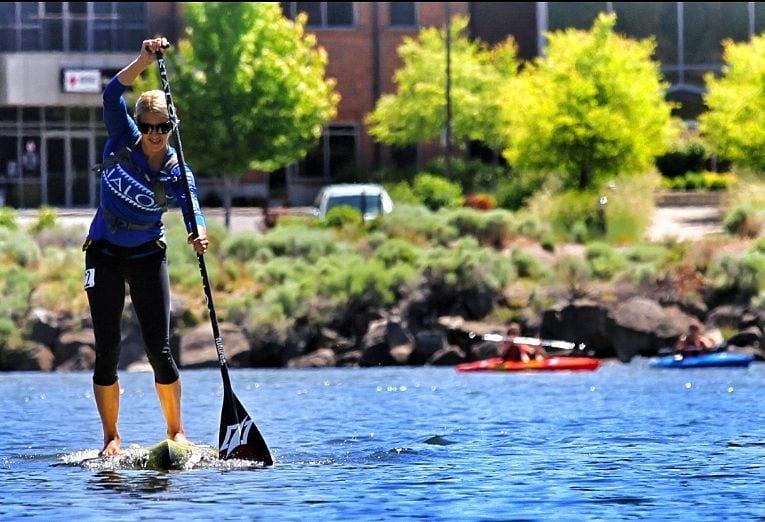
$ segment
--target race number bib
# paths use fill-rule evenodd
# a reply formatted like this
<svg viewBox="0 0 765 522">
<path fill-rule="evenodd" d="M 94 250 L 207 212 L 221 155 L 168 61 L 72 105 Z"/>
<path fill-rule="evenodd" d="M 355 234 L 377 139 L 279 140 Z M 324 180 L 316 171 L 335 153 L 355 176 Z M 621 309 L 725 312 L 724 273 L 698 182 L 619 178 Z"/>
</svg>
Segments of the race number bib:
<svg viewBox="0 0 765 522">
<path fill-rule="evenodd" d="M 84 288 L 86 289 L 94 287 L 95 283 L 95 268 L 85 269 L 84 278 Z"/>
</svg>

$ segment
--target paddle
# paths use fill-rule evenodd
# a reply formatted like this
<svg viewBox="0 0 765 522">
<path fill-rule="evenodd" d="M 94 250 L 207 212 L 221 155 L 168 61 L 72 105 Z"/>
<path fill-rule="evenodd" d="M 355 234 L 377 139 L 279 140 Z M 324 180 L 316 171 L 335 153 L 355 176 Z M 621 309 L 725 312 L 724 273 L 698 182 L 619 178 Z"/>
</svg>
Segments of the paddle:
<svg viewBox="0 0 765 522">
<path fill-rule="evenodd" d="M 219 432 L 219 456 L 223 459 L 237 458 L 262 462 L 267 466 L 273 465 L 273 461 L 269 448 L 254 422 L 234 393 L 232 388 L 215 310 L 211 288 L 203 255 L 198 253 L 197 258 L 209 312 L 223 383 L 224 393 Z M 173 127 L 173 136 L 176 146 L 185 199 L 188 203 L 193 236 L 198 237 L 199 233 L 192 207 L 192 201 L 176 115 L 167 75 L 167 71 L 163 53 L 157 50 L 156 56 L 163 88 L 165 93 L 169 117 Z"/>
<path fill-rule="evenodd" d="M 575 350 L 584 351 L 587 346 L 583 343 L 576 344 L 570 342 L 550 340 L 544 340 L 536 338 L 524 337 L 513 337 L 512 340 L 515 344 L 524 344 L 530 346 L 538 346 L 562 350 Z M 500 342 L 508 340 L 507 336 L 500 334 L 490 334 L 480 335 L 470 332 L 469 337 L 472 339 L 479 337 L 483 340 L 493 342 Z"/>
</svg>

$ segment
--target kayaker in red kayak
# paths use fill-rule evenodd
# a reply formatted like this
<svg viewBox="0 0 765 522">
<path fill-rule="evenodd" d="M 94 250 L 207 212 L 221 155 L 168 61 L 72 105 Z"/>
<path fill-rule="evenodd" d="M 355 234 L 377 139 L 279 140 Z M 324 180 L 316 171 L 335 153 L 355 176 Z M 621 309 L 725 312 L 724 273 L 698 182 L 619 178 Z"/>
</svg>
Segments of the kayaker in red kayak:
<svg viewBox="0 0 765 522">
<path fill-rule="evenodd" d="M 675 353 L 685 357 L 688 356 L 699 355 L 705 352 L 709 352 L 714 351 L 714 343 L 702 334 L 701 328 L 697 323 L 692 323 L 689 327 L 688 332 L 680 337 L 677 342 L 675 348 Z"/>
<path fill-rule="evenodd" d="M 503 347 L 500 352 L 503 361 L 519 362 L 528 363 L 531 359 L 542 360 L 549 356 L 546 351 L 541 347 L 532 347 L 525 344 L 514 343 L 514 339 L 521 336 L 521 332 L 520 325 L 512 322 L 507 331 L 507 337 Z"/>
</svg>

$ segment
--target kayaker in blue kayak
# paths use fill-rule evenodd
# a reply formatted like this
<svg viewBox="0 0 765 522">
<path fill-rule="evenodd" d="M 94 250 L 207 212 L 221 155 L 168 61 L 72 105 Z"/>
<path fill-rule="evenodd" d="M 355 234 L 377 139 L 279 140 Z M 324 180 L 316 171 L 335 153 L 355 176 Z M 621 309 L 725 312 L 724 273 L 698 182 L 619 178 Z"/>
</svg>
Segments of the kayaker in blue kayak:
<svg viewBox="0 0 765 522">
<path fill-rule="evenodd" d="M 512 322 L 507 331 L 505 344 L 500 353 L 503 361 L 529 363 L 532 359 L 541 360 L 548 356 L 547 352 L 541 346 L 537 347 L 532 347 L 525 344 L 516 343 L 514 339 L 521 336 L 521 329 L 519 324 Z"/>
<path fill-rule="evenodd" d="M 712 352 L 715 350 L 714 343 L 708 338 L 703 335 L 701 328 L 698 324 L 692 323 L 689 327 L 688 332 L 678 338 L 675 348 L 675 354 L 679 354 L 685 357 L 690 356 L 699 355 L 705 352 Z"/>
</svg>

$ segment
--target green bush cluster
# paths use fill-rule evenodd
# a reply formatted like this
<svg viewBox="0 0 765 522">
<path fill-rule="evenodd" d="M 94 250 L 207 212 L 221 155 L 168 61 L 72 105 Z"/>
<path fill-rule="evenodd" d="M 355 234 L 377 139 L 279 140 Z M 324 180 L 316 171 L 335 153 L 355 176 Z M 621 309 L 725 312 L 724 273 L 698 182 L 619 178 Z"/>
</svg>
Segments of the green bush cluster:
<svg viewBox="0 0 765 522">
<path fill-rule="evenodd" d="M 597 242 L 586 246 L 585 255 L 591 271 L 596 278 L 604 280 L 610 280 L 618 273 L 627 268 L 627 261 L 618 251 L 609 245 L 601 242 Z"/>
<path fill-rule="evenodd" d="M 509 281 L 516 277 L 513 266 L 506 257 L 492 249 L 481 247 L 474 238 L 464 238 L 457 241 L 450 247 L 436 247 L 424 252 L 419 262 L 419 268 L 423 271 L 426 278 L 432 282 L 448 287 L 455 291 L 460 291 L 470 288 L 482 288 L 497 292 L 506 286 Z"/>
<path fill-rule="evenodd" d="M 688 191 L 704 190 L 715 191 L 726 190 L 733 184 L 733 178 L 729 175 L 719 174 L 708 172 L 688 172 L 683 175 L 672 178 L 662 178 L 662 188 L 673 190 Z"/>
<path fill-rule="evenodd" d="M 759 211 L 748 205 L 737 206 L 730 210 L 724 219 L 724 227 L 730 234 L 745 237 L 757 237 L 762 229 L 765 222 L 765 213 Z"/>
<path fill-rule="evenodd" d="M 500 249 L 511 237 L 514 223 L 513 216 L 510 212 L 500 209 L 489 211 L 478 211 L 469 207 L 452 210 L 445 214 L 447 224 L 454 227 L 458 231 L 459 237 L 472 236 L 485 246 L 492 246 Z"/>
<path fill-rule="evenodd" d="M 704 169 L 708 156 L 705 145 L 699 141 L 693 140 L 685 144 L 675 147 L 675 149 L 661 156 L 656 159 L 656 166 L 664 178 L 672 179 L 684 176 L 687 172 L 698 172 Z"/>
<path fill-rule="evenodd" d="M 422 203 L 424 205 L 431 210 L 437 210 L 441 208 L 452 208 L 462 206 L 462 191 L 459 185 L 451 182 L 444 178 L 430 174 L 424 173 L 415 176 L 412 187 L 414 193 Z"/>
<path fill-rule="evenodd" d="M 481 191 L 494 191 L 500 182 L 508 177 L 510 173 L 508 166 L 487 163 L 478 159 L 465 159 L 460 157 L 452 158 L 450 172 L 448 177 L 445 159 L 441 156 L 427 164 L 425 172 L 439 176 L 446 179 L 450 179 L 459 184 L 463 193 L 469 193 Z"/>
<path fill-rule="evenodd" d="M 725 254 L 709 268 L 708 275 L 712 283 L 712 288 L 717 297 L 721 300 L 726 300 L 747 303 L 765 290 L 765 255 L 755 249 L 740 255 Z"/>
<path fill-rule="evenodd" d="M 9 207 L 2 207 L 0 210 L 0 228 L 5 228 L 15 230 L 18 228 L 18 224 L 16 212 L 13 208 Z"/>
</svg>

